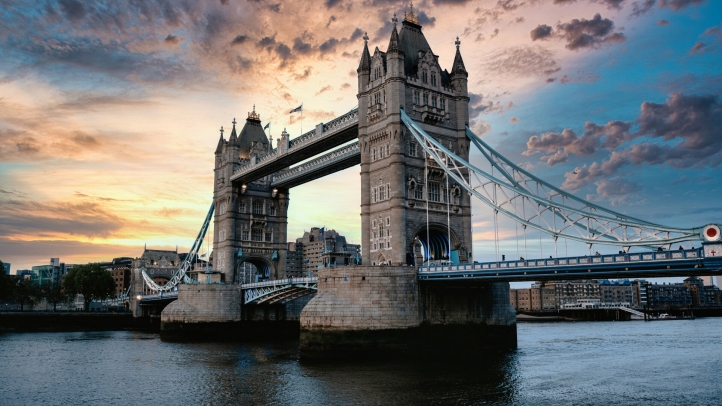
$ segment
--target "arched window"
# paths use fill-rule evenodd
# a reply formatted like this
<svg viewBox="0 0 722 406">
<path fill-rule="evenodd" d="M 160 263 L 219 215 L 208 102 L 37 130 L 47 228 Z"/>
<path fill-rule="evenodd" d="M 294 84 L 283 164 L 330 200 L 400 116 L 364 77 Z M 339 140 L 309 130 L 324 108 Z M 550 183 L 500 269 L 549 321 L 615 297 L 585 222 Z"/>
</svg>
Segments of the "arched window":
<svg viewBox="0 0 722 406">
<path fill-rule="evenodd" d="M 428 72 L 425 70 L 423 70 L 422 73 L 422 81 L 423 83 L 427 83 L 428 81 Z"/>
<path fill-rule="evenodd" d="M 431 83 L 432 85 L 436 85 L 436 73 L 433 73 L 432 71 L 431 78 Z"/>
</svg>

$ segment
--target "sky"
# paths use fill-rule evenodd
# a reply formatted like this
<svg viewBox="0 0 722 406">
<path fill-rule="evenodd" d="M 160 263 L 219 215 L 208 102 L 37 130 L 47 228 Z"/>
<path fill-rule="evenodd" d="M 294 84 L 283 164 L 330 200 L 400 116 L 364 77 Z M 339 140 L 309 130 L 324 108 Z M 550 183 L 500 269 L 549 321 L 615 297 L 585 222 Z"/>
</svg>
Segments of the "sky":
<svg viewBox="0 0 722 406">
<path fill-rule="evenodd" d="M 382 0 L 353 1 L 341 0 L 281 2 L 260 0 L 32 1 L 0 0 L 0 260 L 11 263 L 13 271 L 47 263 L 54 256 L 69 264 L 140 256 L 144 248 L 189 250 L 212 200 L 214 153 L 221 126 L 229 128 L 234 117 L 242 123 L 254 106 L 264 124 L 270 121 L 274 140 L 285 127 L 293 137 L 356 106 L 358 64 L 366 31 L 370 49 L 387 50 L 394 12 L 401 18 L 409 4 Z M 424 33 L 443 70 L 452 68 L 456 36 L 469 74 L 470 128 L 505 156 L 549 182 L 589 200 L 639 218 L 669 226 L 694 227 L 720 222 L 722 124 L 722 2 L 709 0 L 427 0 L 413 3 Z M 360 193 L 357 166 L 291 190 L 288 237 L 291 241 L 313 226 L 333 228 L 353 242 L 360 243 Z M 474 202 L 474 259 L 494 260 L 494 229 L 490 210 Z M 526 258 L 586 254 L 587 247 L 529 234 Z M 500 222 L 500 251 L 512 257 L 525 254 L 519 228 L 503 218 Z M 304 117 L 287 112 L 303 103 Z M 599 252 L 615 252 L 619 248 L 599 246 Z"/>
</svg>

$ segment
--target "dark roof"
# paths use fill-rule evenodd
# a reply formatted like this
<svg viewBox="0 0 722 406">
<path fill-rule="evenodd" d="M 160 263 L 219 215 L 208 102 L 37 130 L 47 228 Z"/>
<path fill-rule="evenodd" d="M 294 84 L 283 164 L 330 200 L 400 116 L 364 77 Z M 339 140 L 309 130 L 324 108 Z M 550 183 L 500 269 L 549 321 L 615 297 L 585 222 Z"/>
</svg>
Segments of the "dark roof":
<svg viewBox="0 0 722 406">
<path fill-rule="evenodd" d="M 239 152 L 240 158 L 249 160 L 251 148 L 253 142 L 260 142 L 267 146 L 269 142 L 261 125 L 261 121 L 250 116 L 246 121 L 246 122 L 238 137 L 237 145 L 240 147 Z"/>
<path fill-rule="evenodd" d="M 421 30 L 421 26 L 408 21 L 402 21 L 402 28 L 399 34 L 400 49 L 405 55 L 404 67 L 406 75 L 416 75 L 416 67 L 418 60 L 418 51 L 431 52 L 430 47 Z"/>
<path fill-rule="evenodd" d="M 371 60 L 368 48 L 367 42 L 365 40 L 364 48 L 362 54 L 362 55 L 359 66 L 357 70 L 357 72 L 366 71 L 370 71 Z"/>
<path fill-rule="evenodd" d="M 178 254 L 176 251 L 166 250 L 150 250 L 146 249 L 142 255 L 140 259 L 148 260 L 152 260 L 157 261 L 165 258 L 169 261 L 175 261 L 176 263 L 180 260 Z"/>
</svg>

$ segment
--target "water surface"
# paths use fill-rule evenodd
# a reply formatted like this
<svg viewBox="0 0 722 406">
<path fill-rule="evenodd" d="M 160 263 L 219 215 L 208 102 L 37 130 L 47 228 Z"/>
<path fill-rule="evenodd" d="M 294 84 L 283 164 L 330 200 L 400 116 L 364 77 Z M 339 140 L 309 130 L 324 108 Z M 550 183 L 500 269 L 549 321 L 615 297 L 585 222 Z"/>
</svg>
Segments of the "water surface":
<svg viewBox="0 0 722 406">
<path fill-rule="evenodd" d="M 458 353 L 435 357 L 425 355 L 406 361 L 381 360 L 346 364 L 310 364 L 299 362 L 298 341 L 269 343 L 178 343 L 161 341 L 158 335 L 138 332 L 17 333 L 0 334 L 0 405 L 133 404 L 238 404 L 317 405 L 414 404 L 625 405 L 642 403 L 700 405 L 722 405 L 722 317 L 695 320 L 518 324 L 519 350 L 507 355 L 488 354 L 480 359 L 466 356 L 472 349 L 459 349 Z"/>
</svg>

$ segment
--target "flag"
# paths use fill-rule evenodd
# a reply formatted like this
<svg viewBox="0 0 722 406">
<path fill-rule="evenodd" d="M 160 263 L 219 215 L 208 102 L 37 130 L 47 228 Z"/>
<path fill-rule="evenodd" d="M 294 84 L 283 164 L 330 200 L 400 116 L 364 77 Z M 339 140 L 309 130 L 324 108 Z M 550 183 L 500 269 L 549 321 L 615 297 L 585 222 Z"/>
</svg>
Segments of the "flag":
<svg viewBox="0 0 722 406">
<path fill-rule="evenodd" d="M 300 106 L 290 111 L 290 113 L 301 112 L 302 112 L 302 105 L 300 105 Z"/>
<path fill-rule="evenodd" d="M 265 130 L 269 128 L 270 124 L 270 122 L 268 122 L 264 127 L 263 129 Z"/>
</svg>

